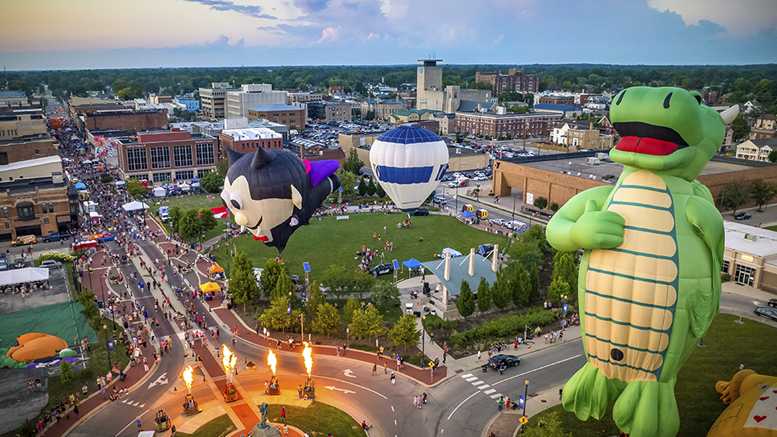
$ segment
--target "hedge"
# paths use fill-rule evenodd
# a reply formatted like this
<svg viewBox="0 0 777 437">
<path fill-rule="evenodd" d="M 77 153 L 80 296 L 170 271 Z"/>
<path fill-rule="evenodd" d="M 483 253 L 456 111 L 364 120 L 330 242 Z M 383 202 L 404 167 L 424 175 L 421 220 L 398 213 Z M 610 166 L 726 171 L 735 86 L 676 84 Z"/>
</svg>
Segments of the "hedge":
<svg viewBox="0 0 777 437">
<path fill-rule="evenodd" d="M 46 252 L 48 253 L 41 254 L 39 258 L 41 261 L 48 260 L 53 260 L 58 261 L 64 263 L 68 263 L 73 262 L 74 258 L 72 255 L 55 252 Z"/>
<path fill-rule="evenodd" d="M 453 346 L 458 347 L 462 347 L 470 342 L 477 341 L 491 340 L 497 338 L 502 338 L 515 336 L 523 333 L 525 326 L 528 326 L 530 331 L 538 326 L 546 326 L 551 324 L 558 318 L 552 311 L 548 311 L 541 308 L 532 308 L 520 314 L 507 316 L 492 320 L 480 326 L 451 336 L 450 339 Z"/>
</svg>

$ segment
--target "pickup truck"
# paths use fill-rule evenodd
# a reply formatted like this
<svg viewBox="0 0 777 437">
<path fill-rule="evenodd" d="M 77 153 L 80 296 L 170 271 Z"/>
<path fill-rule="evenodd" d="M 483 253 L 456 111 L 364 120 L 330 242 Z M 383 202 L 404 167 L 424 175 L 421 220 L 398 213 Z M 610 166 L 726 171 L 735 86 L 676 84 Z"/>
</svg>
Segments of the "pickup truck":
<svg viewBox="0 0 777 437">
<path fill-rule="evenodd" d="M 60 233 L 53 233 L 53 232 L 43 238 L 44 243 L 45 242 L 53 242 L 63 240 L 68 240 L 70 236 L 68 234 Z"/>
<path fill-rule="evenodd" d="M 25 236 L 20 236 L 13 240 L 12 245 L 12 246 L 16 247 L 17 246 L 30 244 L 34 244 L 38 241 L 35 235 L 27 235 Z"/>
</svg>

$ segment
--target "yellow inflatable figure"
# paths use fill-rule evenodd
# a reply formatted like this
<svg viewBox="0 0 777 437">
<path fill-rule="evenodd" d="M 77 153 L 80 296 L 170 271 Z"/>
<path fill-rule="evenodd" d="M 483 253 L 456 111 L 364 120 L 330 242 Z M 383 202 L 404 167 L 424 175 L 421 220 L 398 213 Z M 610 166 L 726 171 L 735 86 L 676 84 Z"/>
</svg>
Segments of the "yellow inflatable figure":
<svg viewBox="0 0 777 437">
<path fill-rule="evenodd" d="M 720 415 L 708 433 L 707 437 L 777 437 L 777 377 L 760 375 L 749 369 L 745 369 L 738 372 L 731 381 L 719 381 L 716 385 L 716 389 L 721 395 L 721 399 L 730 406 Z"/>
</svg>

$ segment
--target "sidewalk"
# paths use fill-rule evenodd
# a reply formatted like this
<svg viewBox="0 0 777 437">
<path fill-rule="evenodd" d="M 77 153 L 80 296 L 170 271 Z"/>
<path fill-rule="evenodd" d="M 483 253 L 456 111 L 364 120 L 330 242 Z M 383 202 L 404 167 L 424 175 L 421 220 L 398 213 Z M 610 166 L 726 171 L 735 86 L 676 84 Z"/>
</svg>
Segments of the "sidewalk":
<svg viewBox="0 0 777 437">
<path fill-rule="evenodd" d="M 517 399 L 511 399 L 511 409 L 496 414 L 483 431 L 482 437 L 487 437 L 490 433 L 494 433 L 497 437 L 512 436 L 517 433 L 521 425 L 519 420 L 524 414 L 524 410 L 518 409 L 512 409 L 512 402 L 517 402 Z M 529 397 L 525 404 L 526 408 L 526 417 L 530 418 L 534 415 L 544 411 L 561 403 L 558 393 L 563 386 L 559 386 L 537 393 L 529 393 Z"/>
</svg>

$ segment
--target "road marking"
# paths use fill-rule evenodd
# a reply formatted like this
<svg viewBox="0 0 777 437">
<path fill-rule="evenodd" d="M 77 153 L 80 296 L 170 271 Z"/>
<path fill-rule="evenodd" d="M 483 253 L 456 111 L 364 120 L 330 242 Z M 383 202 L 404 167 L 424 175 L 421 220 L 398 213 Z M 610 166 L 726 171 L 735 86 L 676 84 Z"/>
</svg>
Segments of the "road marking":
<svg viewBox="0 0 777 437">
<path fill-rule="evenodd" d="M 340 379 L 323 376 L 318 376 L 318 375 L 315 377 L 319 378 L 328 379 L 352 385 L 362 389 L 373 393 L 387 400 L 387 397 L 376 391 L 360 385 L 343 380 Z M 304 375 L 308 375 L 306 374 L 301 374 Z"/>
<path fill-rule="evenodd" d="M 395 412 L 395 410 L 393 406 L 394 405 L 391 406 L 392 412 Z"/>
<path fill-rule="evenodd" d="M 540 367 L 520 374 L 509 377 L 497 382 L 492 383 L 492 386 L 497 385 L 515 378 L 521 377 L 528 374 L 559 364 L 575 359 L 582 356 L 582 354 L 579 354 L 553 363 L 551 363 Z"/>
<path fill-rule="evenodd" d="M 346 369 L 345 371 L 344 369 L 344 375 L 347 377 L 356 378 L 356 377 L 352 372 L 350 369 Z"/>
<path fill-rule="evenodd" d="M 478 386 L 476 385 L 484 384 L 484 381 L 480 380 L 477 381 L 473 382 L 472 381 L 472 385 Z"/>
<path fill-rule="evenodd" d="M 135 424 L 135 420 L 132 420 L 129 424 L 124 427 L 119 433 L 117 433 L 115 437 L 117 437 L 121 434 L 129 427 L 134 424 Z M 141 417 L 149 411 L 150 410 L 146 410 L 137 417 Z"/>
<path fill-rule="evenodd" d="M 158 385 L 163 385 L 168 384 L 167 374 L 166 372 L 161 375 L 153 382 L 149 384 L 148 389 L 150 389 L 155 386 Z"/>
<path fill-rule="evenodd" d="M 144 408 L 145 404 L 142 404 L 138 407 L 140 408 Z"/>
<path fill-rule="evenodd" d="M 484 389 L 490 387 L 490 385 L 486 384 L 483 385 L 479 387 L 476 388 L 480 389 Z"/>
<path fill-rule="evenodd" d="M 495 394 L 490 396 L 490 398 L 494 399 L 503 395 L 501 393 L 497 393 Z"/>
<path fill-rule="evenodd" d="M 397 421 L 398 420 L 394 419 L 395 427 L 397 425 Z"/>
<path fill-rule="evenodd" d="M 465 379 L 467 382 L 471 382 L 478 379 L 478 377 L 471 377 Z"/>
<path fill-rule="evenodd" d="M 323 386 L 331 391 L 334 390 L 343 392 L 347 394 L 350 393 L 355 393 L 355 392 L 348 390 L 342 389 L 332 386 Z"/>
<path fill-rule="evenodd" d="M 454 413 L 466 402 L 473 397 L 479 393 L 481 392 L 479 391 L 477 391 L 471 395 L 461 402 L 451 413 L 448 417 L 447 420 L 450 420 Z"/>
<path fill-rule="evenodd" d="M 494 389 L 491 389 L 483 391 L 483 393 L 488 395 L 489 394 L 496 392 L 496 390 Z"/>
<path fill-rule="evenodd" d="M 463 375 L 460 376 L 465 379 L 469 377 L 474 376 L 470 373 Z"/>
</svg>

